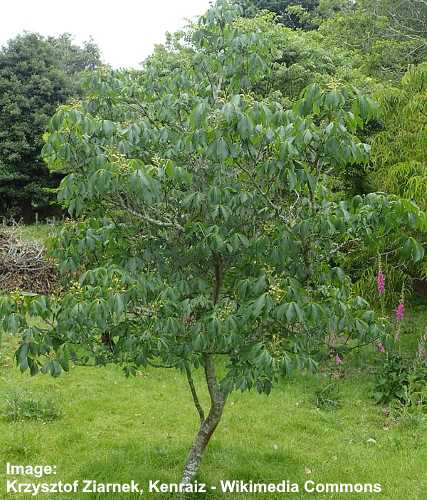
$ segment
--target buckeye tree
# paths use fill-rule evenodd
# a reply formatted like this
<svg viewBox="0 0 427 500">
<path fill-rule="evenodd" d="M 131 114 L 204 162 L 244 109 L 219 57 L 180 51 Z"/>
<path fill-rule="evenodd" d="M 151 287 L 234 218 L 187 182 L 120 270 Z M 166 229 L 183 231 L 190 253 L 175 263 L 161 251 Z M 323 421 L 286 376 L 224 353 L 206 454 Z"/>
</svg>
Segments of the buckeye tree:
<svg viewBox="0 0 427 500">
<path fill-rule="evenodd" d="M 348 348 L 373 341 L 385 333 L 364 299 L 351 294 L 350 280 L 337 265 L 339 253 L 349 239 L 363 236 L 385 202 L 379 195 L 344 202 L 330 189 L 331 179 L 350 164 L 365 162 L 369 150 L 355 135 L 372 108 L 370 101 L 353 90 L 332 86 L 323 90 L 314 84 L 291 108 L 275 89 L 267 95 L 257 95 L 257 85 L 270 73 L 277 49 L 261 27 L 272 21 L 265 17 L 248 26 L 226 2 L 219 2 L 186 31 L 174 36 L 147 61 L 141 71 L 97 73 L 86 81 L 85 98 L 77 104 L 61 107 L 51 120 L 44 155 L 51 170 L 66 172 L 58 197 L 72 217 L 57 238 L 54 249 L 63 273 L 73 281 L 60 296 L 3 298 L 2 311 L 8 310 L 5 328 L 22 332 L 22 342 L 15 356 L 21 369 L 58 375 L 73 362 L 117 363 L 129 374 L 148 366 L 174 367 L 185 374 L 201 422 L 183 469 L 182 483 L 191 482 L 198 470 L 204 451 L 221 418 L 228 396 L 234 390 L 255 390 L 266 393 L 293 368 L 312 367 L 331 356 L 343 356 Z M 210 397 L 209 408 L 203 409 L 192 374 L 202 369 Z M 404 218 L 403 208 L 390 202 L 389 209 Z M 44 321 L 30 321 L 33 315 Z"/>
</svg>

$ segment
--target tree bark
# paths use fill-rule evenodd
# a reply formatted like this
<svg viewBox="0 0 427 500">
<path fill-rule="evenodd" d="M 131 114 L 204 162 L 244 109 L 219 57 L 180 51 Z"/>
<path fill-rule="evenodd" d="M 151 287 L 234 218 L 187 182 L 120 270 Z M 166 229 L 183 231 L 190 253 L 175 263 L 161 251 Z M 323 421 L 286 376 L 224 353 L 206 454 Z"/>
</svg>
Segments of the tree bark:
<svg viewBox="0 0 427 500">
<path fill-rule="evenodd" d="M 183 484 L 187 484 L 191 482 L 198 471 L 201 463 L 204 451 L 220 421 L 226 401 L 226 398 L 219 388 L 216 377 L 214 363 L 212 355 L 204 355 L 204 363 L 205 375 L 211 402 L 209 414 L 201 423 L 200 427 L 192 446 L 189 451 L 185 465 L 181 482 Z"/>
<path fill-rule="evenodd" d="M 214 266 L 215 276 L 214 280 L 213 301 L 215 306 L 218 302 L 219 296 L 222 285 L 223 279 L 223 261 L 222 256 L 218 253 L 214 253 Z"/>
</svg>

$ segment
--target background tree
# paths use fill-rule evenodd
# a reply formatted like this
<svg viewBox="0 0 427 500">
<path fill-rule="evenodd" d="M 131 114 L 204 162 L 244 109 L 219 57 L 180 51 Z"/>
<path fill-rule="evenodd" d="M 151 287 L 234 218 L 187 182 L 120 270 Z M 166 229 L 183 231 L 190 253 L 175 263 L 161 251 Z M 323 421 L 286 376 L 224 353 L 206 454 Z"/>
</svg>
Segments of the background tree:
<svg viewBox="0 0 427 500">
<path fill-rule="evenodd" d="M 334 46 L 346 48 L 349 52 L 349 56 L 357 63 L 357 59 L 365 74 L 387 81 L 393 80 L 397 81 L 403 76 L 409 65 L 424 62 L 427 56 L 426 34 L 422 27 L 427 25 L 427 15 L 426 6 L 423 0 L 412 1 L 408 0 L 397 1 L 381 0 L 359 0 L 353 4 L 353 8 L 340 10 L 334 15 L 324 20 L 320 27 L 320 31 L 328 43 Z"/>
<path fill-rule="evenodd" d="M 384 14 L 388 17 L 389 21 L 387 31 L 390 37 L 398 40 L 405 39 L 414 44 L 414 51 L 418 52 L 425 55 L 427 48 L 427 0 L 382 0 L 381 4 Z"/>
<path fill-rule="evenodd" d="M 417 203 L 423 210 L 427 209 L 427 93 L 426 85 L 427 77 L 427 62 L 409 69 L 398 87 L 391 88 L 387 87 L 378 96 L 381 106 L 381 113 L 382 129 L 372 137 L 374 167 L 371 174 L 371 178 L 374 188 L 381 189 Z M 425 267 L 423 276 L 427 276 L 427 267 Z"/>
<path fill-rule="evenodd" d="M 40 156 L 42 145 L 42 135 L 49 119 L 58 105 L 66 102 L 80 93 L 78 83 L 82 71 L 94 68 L 100 64 L 99 48 L 92 41 L 86 42 L 82 48 L 72 43 L 71 35 L 66 34 L 56 38 L 46 38 L 33 33 L 25 33 L 10 41 L 0 52 L 0 212 L 5 213 L 13 209 L 19 213 L 31 213 L 33 208 L 47 206 L 52 199 L 46 188 L 56 186 L 59 179 L 50 175 Z"/>
<path fill-rule="evenodd" d="M 359 85 L 379 102 L 379 112 L 362 133 L 362 138 L 372 145 L 371 163 L 367 166 L 357 166 L 347 170 L 344 178 L 338 180 L 337 187 L 345 188 L 345 192 L 364 193 L 378 190 L 404 198 L 425 209 L 425 137 L 425 94 L 424 90 L 425 72 L 424 63 L 426 57 L 424 36 L 420 28 L 415 34 L 414 13 L 422 20 L 425 16 L 420 6 L 405 1 L 399 2 L 360 0 L 351 7 L 325 16 L 316 35 L 321 48 L 330 47 L 332 52 L 337 51 L 352 70 L 346 72 L 350 82 Z M 375 289 L 372 285 L 378 266 L 378 260 L 380 255 L 387 273 L 389 285 L 388 301 L 396 303 L 404 286 L 406 295 L 411 295 L 412 282 L 426 276 L 426 264 L 421 262 L 412 267 L 402 267 L 399 262 L 401 252 L 387 236 L 362 246 L 356 245 L 348 252 L 342 264 L 353 277 L 357 291 L 367 297 L 375 297 Z M 401 21 L 406 16 L 408 23 Z"/>
<path fill-rule="evenodd" d="M 293 29 L 300 28 L 307 30 L 317 28 L 312 16 L 319 4 L 319 0 L 236 0 L 236 2 L 242 9 L 243 15 L 251 17 L 263 10 L 268 10 L 276 14 L 278 22 Z"/>
<path fill-rule="evenodd" d="M 377 321 L 366 300 L 352 293 L 350 280 L 336 264 L 342 248 L 350 238 L 371 237 L 377 226 L 399 224 L 400 245 L 406 243 L 406 231 L 425 220 L 416 210 L 380 196 L 341 201 L 330 191 L 330 174 L 367 159 L 369 147 L 357 138 L 357 132 L 373 110 L 371 101 L 354 90 L 309 86 L 295 106 L 286 108 L 280 91 L 262 99 L 253 91 L 272 69 L 277 51 L 266 30 L 245 32 L 235 10 L 226 2 L 219 2 L 187 32 L 172 38 L 169 46 L 159 49 L 146 63 L 143 71 L 100 73 L 88 78 L 84 100 L 61 108 L 51 120 L 44 154 L 51 169 L 69 173 L 61 184 L 59 198 L 75 220 L 66 224 L 55 246 L 62 272 L 78 273 L 80 277 L 62 297 L 35 297 L 4 298 L 0 303 L 7 330 L 24 332 L 16 357 L 21 368 L 35 374 L 40 370 L 57 375 L 68 369 L 70 360 L 90 359 L 98 363 L 120 363 L 128 374 L 148 365 L 181 369 L 185 373 L 201 424 L 187 458 L 182 479 L 184 485 L 194 478 L 206 447 L 221 418 L 229 393 L 235 389 L 269 392 L 278 379 L 296 367 L 311 367 L 334 356 L 339 363 L 349 350 L 380 339 L 387 344 L 387 327 Z M 193 371 L 202 369 L 211 401 L 207 412 L 203 409 L 193 378 Z M 43 318 L 44 322 L 32 322 L 33 315 Z"/>
</svg>

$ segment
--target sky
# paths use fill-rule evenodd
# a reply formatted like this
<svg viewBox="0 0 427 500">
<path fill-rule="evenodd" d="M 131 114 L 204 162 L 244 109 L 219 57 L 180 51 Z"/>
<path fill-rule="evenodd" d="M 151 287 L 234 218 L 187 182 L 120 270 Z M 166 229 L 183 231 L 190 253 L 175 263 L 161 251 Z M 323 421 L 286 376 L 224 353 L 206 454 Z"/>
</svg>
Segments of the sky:
<svg viewBox="0 0 427 500">
<path fill-rule="evenodd" d="M 25 31 L 37 32 L 43 35 L 58 35 L 67 31 L 74 36 L 75 42 L 80 43 L 92 36 L 102 52 L 104 62 L 111 64 L 114 68 L 125 67 L 137 67 L 140 62 L 152 52 L 155 44 L 164 42 L 166 31 L 172 32 L 182 28 L 186 23 L 186 19 L 192 19 L 205 12 L 209 5 L 210 0 L 5 0 L 1 1 L 0 23 L 0 45 L 3 46 L 8 40 Z"/>
</svg>

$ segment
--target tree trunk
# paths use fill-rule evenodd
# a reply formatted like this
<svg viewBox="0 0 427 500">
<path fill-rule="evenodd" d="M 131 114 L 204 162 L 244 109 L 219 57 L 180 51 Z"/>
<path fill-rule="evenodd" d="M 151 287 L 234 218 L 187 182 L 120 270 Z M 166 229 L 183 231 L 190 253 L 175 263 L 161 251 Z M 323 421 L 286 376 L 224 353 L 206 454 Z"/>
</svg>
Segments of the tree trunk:
<svg viewBox="0 0 427 500">
<path fill-rule="evenodd" d="M 186 484 L 191 482 L 198 471 L 201 463 L 204 451 L 209 442 L 211 437 L 220 421 L 226 401 L 226 398 L 219 388 L 216 379 L 214 363 L 211 355 L 205 355 L 204 359 L 205 375 L 210 395 L 211 403 L 210 410 L 207 418 L 202 421 L 198 432 L 191 448 L 188 454 L 182 477 L 181 483 Z"/>
</svg>

